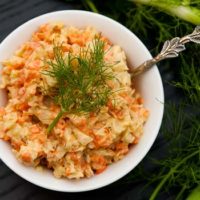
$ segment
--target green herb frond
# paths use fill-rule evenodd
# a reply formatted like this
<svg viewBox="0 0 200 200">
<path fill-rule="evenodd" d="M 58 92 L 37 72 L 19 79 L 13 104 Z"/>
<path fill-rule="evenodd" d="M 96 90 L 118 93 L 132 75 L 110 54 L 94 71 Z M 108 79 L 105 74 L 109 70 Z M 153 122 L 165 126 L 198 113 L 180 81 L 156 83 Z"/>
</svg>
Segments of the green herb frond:
<svg viewBox="0 0 200 200">
<path fill-rule="evenodd" d="M 174 105 L 170 105 L 166 107 L 166 112 L 165 119 L 162 126 L 163 127 L 162 131 L 168 142 L 169 155 L 164 159 L 156 160 L 155 164 L 159 166 L 160 172 L 155 174 L 149 178 L 150 184 L 154 183 L 158 183 L 151 196 L 150 199 L 154 200 L 162 188 L 168 191 L 172 185 L 181 188 L 179 194 L 177 194 L 177 199 L 181 198 L 185 191 L 191 188 L 195 187 L 196 184 L 200 184 L 200 175 L 199 171 L 200 163 L 199 159 L 200 155 L 200 136 L 199 138 L 200 130 L 200 125 L 199 121 L 200 119 L 197 115 L 196 119 L 184 110 L 190 105 L 183 104 L 180 106 Z"/>
<path fill-rule="evenodd" d="M 181 77 L 181 79 L 183 80 L 174 82 L 174 85 L 177 87 L 182 89 L 189 98 L 192 103 L 199 105 L 200 103 L 200 74 L 199 65 L 196 61 L 195 63 L 195 59 L 193 58 L 190 59 L 189 62 L 182 56 L 181 55 L 181 59 L 184 66 L 180 69 Z M 193 51 L 195 51 L 194 49 Z"/>
<path fill-rule="evenodd" d="M 70 52 L 65 59 L 62 50 L 62 45 L 55 45 L 53 49 L 54 53 L 55 60 L 48 60 L 47 63 L 49 68 L 44 70 L 42 73 L 53 78 L 56 80 L 56 86 L 48 89 L 48 95 L 54 98 L 56 104 L 60 105 L 61 109 L 61 113 L 83 114 L 97 111 L 108 102 L 108 99 L 112 93 L 112 89 L 108 86 L 107 81 L 113 79 L 114 77 L 111 70 L 109 68 L 111 67 L 104 61 L 105 51 L 104 52 L 105 43 L 99 38 L 95 38 L 91 46 L 89 46 L 86 48 L 81 48 L 79 55 L 74 55 Z M 52 125 L 51 128 L 47 130 L 52 131 Z M 58 121 L 57 117 L 55 120 Z M 63 116 L 59 114 L 60 117 Z"/>
</svg>

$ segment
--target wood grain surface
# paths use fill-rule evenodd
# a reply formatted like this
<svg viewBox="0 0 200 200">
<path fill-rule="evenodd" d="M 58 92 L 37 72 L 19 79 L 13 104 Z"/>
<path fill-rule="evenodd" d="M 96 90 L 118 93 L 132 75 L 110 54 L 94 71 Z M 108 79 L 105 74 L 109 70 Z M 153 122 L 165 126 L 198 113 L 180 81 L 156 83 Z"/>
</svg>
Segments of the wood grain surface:
<svg viewBox="0 0 200 200">
<path fill-rule="evenodd" d="M 139 181 L 129 184 L 117 184 L 105 187 L 94 191 L 74 194 L 70 193 L 61 193 L 40 188 L 24 180 L 17 175 L 13 172 L 0 160 L 0 200 L 108 200 L 143 200 L 141 199 L 147 200 L 148 198 L 145 192 L 140 192 L 145 183 Z M 39 15 L 53 11 L 59 10 L 72 9 L 79 9 L 80 7 L 78 3 L 72 3 L 60 0 L 0 0 L 0 42 L 12 31 L 20 25 L 29 20 Z M 165 95 L 166 99 L 170 99 L 176 101 L 181 94 L 177 93 L 178 92 L 169 85 L 165 83 L 175 79 L 175 75 L 168 71 L 168 66 L 163 66 L 161 70 L 161 74 L 164 81 Z M 160 156 L 163 151 L 163 139 L 159 136 L 156 141 L 151 151 L 153 155 Z M 149 171 L 157 169 L 149 165 L 148 160 L 146 165 Z M 168 200 L 173 199 L 172 197 L 164 197 L 160 199 Z M 116 183 L 120 183 L 120 179 L 119 181 Z"/>
</svg>

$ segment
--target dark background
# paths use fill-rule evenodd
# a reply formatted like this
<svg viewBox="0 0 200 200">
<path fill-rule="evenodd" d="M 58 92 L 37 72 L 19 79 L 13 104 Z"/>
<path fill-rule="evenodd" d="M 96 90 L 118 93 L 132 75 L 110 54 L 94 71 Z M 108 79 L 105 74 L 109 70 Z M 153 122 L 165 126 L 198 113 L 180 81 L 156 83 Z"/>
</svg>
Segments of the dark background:
<svg viewBox="0 0 200 200">
<path fill-rule="evenodd" d="M 46 190 L 38 187 L 24 180 L 18 176 L 13 172 L 0 160 L 0 200 L 52 200 L 56 199 L 63 200 L 61 199 L 74 200 L 101 200 L 111 199 L 120 200 L 144 200 L 148 199 L 147 194 L 148 192 L 142 190 L 145 183 L 138 180 L 132 182 L 127 184 L 121 184 L 121 179 L 116 183 L 106 187 L 94 191 L 74 194 L 72 193 L 62 193 Z M 70 3 L 63 0 L 0 0 L 0 42 L 12 31 L 20 25 L 29 20 L 39 15 L 49 12 L 58 10 L 73 9 L 80 9 L 81 7 L 78 2 L 76 3 Z M 176 76 L 168 71 L 168 66 L 162 66 L 162 71 L 160 71 L 163 80 L 165 92 L 165 98 L 173 101 L 177 101 L 181 94 L 177 93 L 177 91 L 166 82 L 173 80 L 175 80 Z M 158 157 L 162 156 L 164 153 L 164 147 L 162 137 L 159 135 L 156 141 L 151 150 L 151 155 Z M 148 171 L 155 171 L 157 167 L 149 165 L 147 157 L 146 159 L 145 157 L 144 162 Z M 169 200 L 174 198 L 172 197 L 166 197 L 160 197 L 161 200 Z"/>
</svg>

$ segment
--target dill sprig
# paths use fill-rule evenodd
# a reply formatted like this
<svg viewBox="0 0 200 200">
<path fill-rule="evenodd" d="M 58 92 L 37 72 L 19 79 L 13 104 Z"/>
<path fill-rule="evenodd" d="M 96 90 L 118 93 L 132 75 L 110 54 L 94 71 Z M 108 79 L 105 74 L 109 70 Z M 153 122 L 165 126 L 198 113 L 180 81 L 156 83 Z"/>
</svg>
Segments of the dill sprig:
<svg viewBox="0 0 200 200">
<path fill-rule="evenodd" d="M 47 88 L 47 94 L 54 99 L 56 104 L 60 106 L 61 109 L 57 116 L 49 126 L 47 130 L 49 133 L 57 123 L 64 113 L 83 114 L 97 111 L 108 102 L 108 99 L 113 90 L 108 86 L 107 81 L 113 78 L 112 70 L 109 70 L 110 65 L 107 64 L 104 60 L 105 50 L 104 52 L 105 43 L 100 38 L 96 37 L 93 41 L 92 44 L 84 48 L 80 48 L 80 51 L 78 55 L 74 55 L 69 52 L 65 59 L 62 49 L 62 45 L 55 45 L 53 49 L 55 60 L 47 60 L 48 68 L 43 71 L 43 75 L 44 74 L 53 78 L 56 80 L 56 85 L 53 87 Z"/>
</svg>

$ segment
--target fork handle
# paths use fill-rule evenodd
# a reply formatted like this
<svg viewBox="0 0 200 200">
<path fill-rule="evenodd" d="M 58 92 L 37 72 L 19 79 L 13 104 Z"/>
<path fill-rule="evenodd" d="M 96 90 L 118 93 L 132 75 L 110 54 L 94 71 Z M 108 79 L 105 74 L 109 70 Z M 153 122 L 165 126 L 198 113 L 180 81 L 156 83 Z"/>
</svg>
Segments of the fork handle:
<svg viewBox="0 0 200 200">
<path fill-rule="evenodd" d="M 148 60 L 144 62 L 140 65 L 131 71 L 131 77 L 134 78 L 144 72 L 148 70 L 152 67 L 156 65 L 155 64 L 161 61 L 162 60 L 170 58 L 178 57 L 180 52 L 184 51 L 186 49 L 185 46 L 186 43 L 191 42 L 195 43 L 200 44 L 200 25 L 198 26 L 196 26 L 196 27 L 192 33 L 185 36 L 181 38 L 177 37 L 174 38 L 170 40 L 165 41 L 165 42 L 161 51 L 158 55 L 153 58 Z"/>
</svg>

